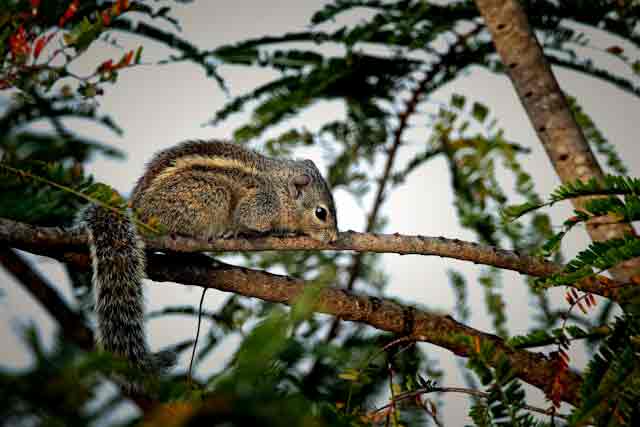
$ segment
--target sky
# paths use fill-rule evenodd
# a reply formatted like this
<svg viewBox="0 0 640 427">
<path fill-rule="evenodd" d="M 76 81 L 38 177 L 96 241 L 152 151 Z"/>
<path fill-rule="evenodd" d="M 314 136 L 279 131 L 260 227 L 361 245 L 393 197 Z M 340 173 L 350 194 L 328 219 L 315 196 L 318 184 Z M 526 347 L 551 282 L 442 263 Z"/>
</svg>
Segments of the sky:
<svg viewBox="0 0 640 427">
<path fill-rule="evenodd" d="M 122 72 L 116 85 L 106 87 L 100 103 L 104 112 L 113 115 L 125 132 L 122 137 L 82 121 L 70 123 L 77 132 L 106 141 L 127 152 L 124 162 L 97 156 L 88 166 L 98 181 L 107 183 L 127 195 L 153 153 L 187 139 L 230 138 L 232 130 L 248 118 L 248 111 L 217 127 L 203 126 L 230 98 L 196 66 L 181 63 L 165 66 L 145 65 Z M 201 1 L 182 6 L 175 4 L 174 13 L 183 27 L 183 37 L 206 49 L 244 39 L 305 29 L 313 12 L 326 2 L 318 0 L 292 1 L 227 0 Z M 381 213 L 389 217 L 385 232 L 434 236 L 472 240 L 475 236 L 458 225 L 450 189 L 448 172 L 444 162 L 434 161 L 410 175 L 405 184 L 390 194 Z M 482 268 L 472 264 L 436 257 L 387 255 L 382 258 L 389 280 L 385 295 L 447 314 L 452 312 L 456 301 L 448 283 L 447 269 L 455 268 L 469 276 L 468 298 L 472 308 L 471 327 L 486 331 L 492 330 L 483 302 L 483 288 L 473 281 Z M 471 100 L 480 100 L 487 104 L 505 131 L 506 138 L 531 148 L 532 152 L 523 165 L 533 176 L 540 194 L 549 194 L 559 182 L 507 77 L 473 67 L 445 88 L 434 94 L 430 102 L 448 101 L 452 93 L 461 93 Z M 604 83 L 565 70 L 555 69 L 560 85 L 567 93 L 575 95 L 603 132 L 615 145 L 630 169 L 630 175 L 640 176 L 640 147 L 634 122 L 640 115 L 640 101 Z M 39 306 L 0 270 L 0 283 L 5 294 L 0 300 L 0 364 L 19 368 L 29 363 L 19 336 L 19 329 L 33 320 L 45 336 L 49 336 L 55 326 Z M 509 329 L 511 334 L 523 333 L 533 324 L 525 309 L 532 301 L 517 273 L 505 272 L 503 293 L 508 303 Z M 171 304 L 198 304 L 201 290 L 178 285 L 158 284 L 145 286 L 147 310 L 156 310 Z M 195 329 L 193 320 L 172 318 L 148 322 L 148 336 L 152 348 L 157 349 L 193 336 Z M 268 71 L 226 66 L 220 69 L 232 96 L 242 94 L 276 75 Z M 361 205 L 342 190 L 335 194 L 340 229 L 362 231 L 370 198 Z M 277 130 L 303 125 L 313 130 L 330 119 L 341 117 L 344 112 L 338 103 L 324 103 L 315 106 Z M 55 261 L 31 256 L 34 263 L 52 282 L 59 283 L 59 292 L 73 305 L 73 296 L 63 271 Z M 121 57 L 124 50 L 102 44 L 94 47 L 77 63 L 78 71 L 90 70 L 105 59 Z M 432 357 L 441 356 L 441 367 L 449 373 L 443 383 L 450 386 L 464 385 L 457 372 L 456 357 L 425 343 L 422 347 Z M 460 396 L 447 394 L 443 420 L 449 425 L 460 425 L 466 420 L 467 400 Z M 415 154 L 425 131 L 418 118 L 408 135 L 410 143 L 401 148 L 396 164 L 402 165 Z M 239 338 L 231 336 L 201 369 L 217 369 L 230 355 Z M 572 254 L 589 242 L 583 230 L 576 230 L 566 245 L 567 253 Z M 143 59 L 148 64 L 167 55 L 166 49 L 146 42 Z M 228 298 L 228 293 L 207 292 L 206 308 L 215 309 Z M 567 203 L 549 210 L 558 224 L 572 212 Z M 323 170 L 326 163 L 318 150 L 306 150 L 295 155 L 309 157 Z M 601 33 L 592 34 L 594 42 L 602 47 L 620 43 Z M 358 13 L 350 13 L 332 25 L 338 26 L 363 19 Z M 139 46 L 139 40 L 129 37 L 118 37 L 125 50 Z M 622 70 L 620 62 L 608 61 L 606 66 Z M 187 357 L 180 360 L 181 369 L 188 365 Z M 638 52 L 627 51 L 628 55 L 638 57 Z"/>
</svg>

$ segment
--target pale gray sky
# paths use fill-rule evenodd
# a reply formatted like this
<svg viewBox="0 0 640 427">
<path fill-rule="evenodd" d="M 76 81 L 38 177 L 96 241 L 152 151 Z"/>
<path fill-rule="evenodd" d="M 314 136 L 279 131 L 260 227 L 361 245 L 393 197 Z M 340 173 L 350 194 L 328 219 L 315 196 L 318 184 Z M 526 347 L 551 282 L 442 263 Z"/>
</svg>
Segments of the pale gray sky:
<svg viewBox="0 0 640 427">
<path fill-rule="evenodd" d="M 107 86 L 101 102 L 104 111 L 113 115 L 126 132 L 121 138 L 81 121 L 74 123 L 74 128 L 83 134 L 102 138 L 127 152 L 126 162 L 97 158 L 88 167 L 96 178 L 128 194 L 151 154 L 185 139 L 200 138 L 229 138 L 233 128 L 248 117 L 242 114 L 217 128 L 201 127 L 227 99 L 213 80 L 207 80 L 199 68 L 187 63 L 165 66 L 143 66 L 123 71 L 116 86 Z M 214 2 L 197 1 L 186 6 L 175 6 L 176 15 L 184 28 L 183 36 L 201 47 L 212 47 L 252 37 L 303 30 L 310 17 L 325 1 L 315 0 L 295 1 L 219 0 Z M 472 234 L 458 226 L 445 162 L 435 161 L 416 171 L 389 198 L 382 212 L 390 218 L 385 232 L 432 235 L 473 240 Z M 471 264 L 433 257 L 388 255 L 382 257 L 390 282 L 384 293 L 412 304 L 424 305 L 445 313 L 451 312 L 455 303 L 446 275 L 447 269 L 455 268 L 469 274 L 469 300 L 473 313 L 471 327 L 491 331 L 491 321 L 484 310 L 483 289 L 472 280 L 482 268 Z M 558 181 L 507 78 L 491 74 L 481 68 L 474 68 L 433 96 L 434 101 L 446 101 L 454 91 L 488 104 L 509 139 L 532 148 L 533 152 L 523 163 L 534 178 L 539 192 L 545 196 L 557 185 Z M 640 119 L 640 102 L 604 83 L 566 71 L 556 70 L 562 88 L 576 97 L 608 138 L 614 142 L 633 175 L 640 175 L 640 154 L 634 121 Z M 16 330 L 33 319 L 46 338 L 54 326 L 37 304 L 8 278 L 4 271 L 0 271 L 0 282 L 6 295 L 0 299 L 0 364 L 19 367 L 29 363 Z M 508 305 L 509 327 L 511 334 L 524 333 L 531 323 L 525 316 L 531 299 L 517 274 L 504 272 L 504 294 Z M 146 287 L 147 309 L 152 310 L 175 304 L 198 304 L 201 290 L 163 283 Z M 148 331 L 152 347 L 159 348 L 192 336 L 196 330 L 191 320 L 172 318 L 150 321 Z M 227 80 L 232 95 L 238 95 L 273 77 L 274 73 L 240 67 L 222 67 L 220 71 Z M 361 207 L 347 194 L 339 190 L 336 195 L 340 229 L 362 230 L 368 205 Z M 341 117 L 343 110 L 337 103 L 325 103 L 313 107 L 297 118 L 286 123 L 284 127 L 302 125 L 313 130 L 329 119 Z M 63 271 L 56 263 L 45 258 L 32 258 L 52 283 L 60 283 L 59 291 L 73 305 L 73 298 Z M 444 419 L 447 425 L 461 425 L 467 408 L 466 399 L 457 395 L 447 395 Z M 123 51 L 100 44 L 86 54 L 78 68 L 91 70 L 104 59 L 121 57 Z M 441 355 L 441 365 L 449 374 L 442 384 L 461 385 L 454 359 L 448 352 L 423 345 L 433 355 Z M 426 131 L 419 116 L 411 133 L 416 144 L 402 147 L 397 163 L 401 165 L 414 154 Z M 238 338 L 232 337 L 203 367 L 214 370 L 229 354 Z M 166 57 L 165 49 L 145 43 L 144 61 Z M 583 230 L 572 233 L 568 247 L 570 254 L 587 242 Z M 228 297 L 225 293 L 212 291 L 207 294 L 206 305 L 214 309 Z M 571 212 L 568 204 L 551 209 L 557 225 Z M 296 154 L 311 157 L 321 168 L 324 163 L 320 152 L 311 150 Z M 127 50 L 138 46 L 137 40 L 122 36 L 119 41 Z M 612 43 L 600 34 L 595 37 L 604 48 Z M 361 18 L 355 13 L 345 17 L 350 23 Z M 627 55 L 638 57 L 638 52 L 627 51 Z M 180 361 L 183 369 L 189 361 L 184 359 Z M 619 67 L 618 63 L 610 62 L 606 66 Z"/>
</svg>

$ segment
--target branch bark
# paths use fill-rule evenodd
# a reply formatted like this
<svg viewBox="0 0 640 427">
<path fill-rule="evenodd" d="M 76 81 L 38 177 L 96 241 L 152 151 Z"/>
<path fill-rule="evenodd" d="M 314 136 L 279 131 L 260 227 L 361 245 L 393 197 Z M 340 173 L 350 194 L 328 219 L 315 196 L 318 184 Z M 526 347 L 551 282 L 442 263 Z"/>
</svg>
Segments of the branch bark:
<svg viewBox="0 0 640 427">
<path fill-rule="evenodd" d="M 513 84 L 535 130 L 556 172 L 563 183 L 594 178 L 599 180 L 603 179 L 603 173 L 580 128 L 573 117 L 565 98 L 536 38 L 529 26 L 527 18 L 517 0 L 475 0 L 478 7 L 491 33 L 497 51 L 506 67 Z M 587 230 L 593 241 L 600 241 L 621 237 L 636 233 L 628 223 L 587 223 Z M 613 278 L 622 282 L 629 282 L 632 276 L 640 273 L 640 258 L 634 258 L 609 270 Z M 580 210 L 584 205 L 586 198 L 573 200 L 575 208 Z"/>
<path fill-rule="evenodd" d="M 339 233 L 339 239 L 333 243 L 322 243 L 304 236 L 282 238 L 278 237 L 266 237 L 250 239 L 228 239 L 212 241 L 205 241 L 177 236 L 147 237 L 145 241 L 147 249 L 154 250 L 186 253 L 203 252 L 238 251 L 242 252 L 276 250 L 281 251 L 322 250 L 392 253 L 403 255 L 421 255 L 451 258 L 514 271 L 534 277 L 545 277 L 562 271 L 564 266 L 541 258 L 477 243 L 439 237 L 365 233 L 348 231 Z M 0 242 L 41 255 L 48 256 L 55 252 L 59 252 L 66 262 L 75 263 L 74 257 L 81 256 L 87 244 L 87 236 L 76 230 L 68 230 L 52 227 L 38 227 L 27 224 L 0 218 Z M 590 292 L 616 301 L 624 284 L 599 276 L 581 280 L 572 286 L 582 291 Z"/>
<path fill-rule="evenodd" d="M 323 288 L 319 293 L 314 310 L 348 320 L 367 324 L 376 328 L 434 344 L 447 349 L 459 356 L 466 357 L 473 351 L 473 345 L 489 342 L 496 347 L 495 361 L 503 354 L 508 357 L 518 378 L 543 390 L 549 390 L 558 367 L 556 362 L 542 354 L 511 348 L 499 337 L 479 331 L 456 321 L 450 317 L 415 309 L 386 300 L 353 293 L 347 290 L 332 288 Z M 162 254 L 149 250 L 148 255 L 147 275 L 150 279 L 159 282 L 167 281 L 181 284 L 212 288 L 288 305 L 294 304 L 304 291 L 305 281 L 217 262 L 206 255 L 180 253 Z M 0 242 L 28 250 L 36 248 L 36 253 L 70 263 L 79 268 L 91 268 L 86 243 L 86 237 L 78 231 L 65 234 L 62 229 L 37 227 L 1 220 L 0 225 Z M 571 372 L 568 376 L 562 399 L 575 405 L 578 401 L 578 390 L 583 380 L 578 374 Z M 311 239 L 300 238 L 288 240 L 309 248 L 313 245 Z M 271 237 L 260 240 L 262 245 L 286 240 Z M 244 243 L 237 241 L 235 245 L 252 247 L 261 246 L 254 241 Z M 7 223 L 13 223 L 16 233 L 7 235 Z M 177 239 L 164 238 L 165 243 L 175 248 Z M 160 249 L 157 244 L 160 239 L 149 241 L 155 244 L 154 250 Z M 376 240 L 377 236 L 361 235 L 362 239 L 370 237 Z M 224 241 L 222 245 L 228 245 L 233 241 Z M 400 236 L 386 236 L 391 240 Z"/>
</svg>

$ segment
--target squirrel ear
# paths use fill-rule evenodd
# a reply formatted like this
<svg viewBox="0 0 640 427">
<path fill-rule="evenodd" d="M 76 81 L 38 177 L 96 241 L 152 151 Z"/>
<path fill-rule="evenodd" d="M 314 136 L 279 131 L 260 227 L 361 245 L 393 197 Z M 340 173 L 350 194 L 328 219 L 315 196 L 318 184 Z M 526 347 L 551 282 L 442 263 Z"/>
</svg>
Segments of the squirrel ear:
<svg viewBox="0 0 640 427">
<path fill-rule="evenodd" d="M 290 195 L 296 200 L 301 194 L 301 189 L 311 183 L 311 177 L 306 174 L 301 174 L 293 177 L 289 185 Z"/>
</svg>

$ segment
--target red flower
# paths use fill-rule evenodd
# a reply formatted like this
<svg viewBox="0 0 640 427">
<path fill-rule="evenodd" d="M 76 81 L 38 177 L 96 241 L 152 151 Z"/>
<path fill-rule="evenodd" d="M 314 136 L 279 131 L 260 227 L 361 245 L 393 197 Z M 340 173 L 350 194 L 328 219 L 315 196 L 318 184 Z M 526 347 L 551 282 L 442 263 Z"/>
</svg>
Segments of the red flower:
<svg viewBox="0 0 640 427">
<path fill-rule="evenodd" d="M 33 17 L 34 16 L 36 16 L 38 12 L 38 9 L 40 4 L 40 0 L 30 0 L 31 9 Z"/>
<path fill-rule="evenodd" d="M 129 8 L 130 5 L 128 0 L 119 0 L 113 5 L 112 10 L 114 16 L 117 16 Z"/>
<path fill-rule="evenodd" d="M 98 73 L 107 72 L 113 69 L 114 68 L 113 61 L 114 60 L 110 59 L 105 61 L 98 67 Z"/>
<path fill-rule="evenodd" d="M 36 58 L 37 59 L 41 52 L 43 48 L 47 45 L 49 41 L 53 38 L 54 34 L 50 34 L 47 36 L 44 35 L 36 39 L 34 46 L 34 58 Z"/>
<path fill-rule="evenodd" d="M 59 25 L 60 27 L 64 26 L 65 23 L 77 12 L 79 4 L 79 0 L 73 0 L 59 21 Z"/>
<path fill-rule="evenodd" d="M 117 65 L 118 69 L 120 67 L 124 67 L 130 64 L 133 57 L 134 52 L 135 51 L 131 50 L 123 56 L 119 63 Z"/>
<path fill-rule="evenodd" d="M 34 47 L 34 58 L 38 58 L 40 54 L 46 43 L 46 38 L 43 36 L 36 40 Z"/>
<path fill-rule="evenodd" d="M 111 15 L 109 11 L 110 10 L 105 10 L 101 12 L 102 21 L 105 26 L 107 26 L 110 24 L 111 20 Z"/>
<path fill-rule="evenodd" d="M 9 36 L 9 42 L 11 51 L 14 58 L 19 56 L 28 55 L 32 47 L 28 44 L 26 32 L 23 26 L 21 24 L 13 35 Z"/>
</svg>

